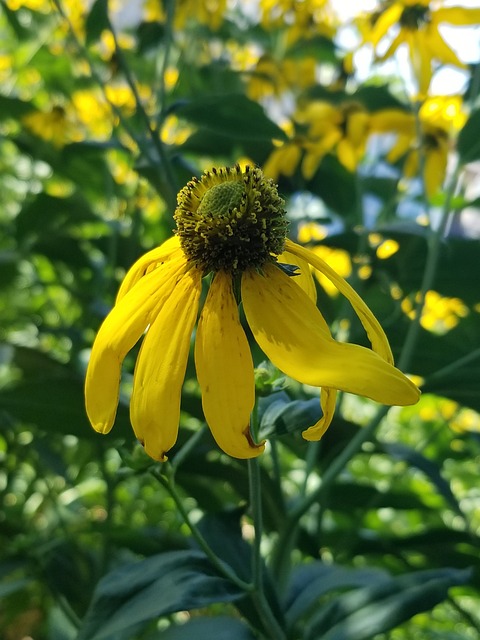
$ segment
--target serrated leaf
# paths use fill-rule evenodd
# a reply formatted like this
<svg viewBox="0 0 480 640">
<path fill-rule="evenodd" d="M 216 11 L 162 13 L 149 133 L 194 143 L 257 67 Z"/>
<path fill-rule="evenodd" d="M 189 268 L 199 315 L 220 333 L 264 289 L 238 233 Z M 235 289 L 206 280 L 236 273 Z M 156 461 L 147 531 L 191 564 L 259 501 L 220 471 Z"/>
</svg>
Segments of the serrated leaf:
<svg viewBox="0 0 480 640">
<path fill-rule="evenodd" d="M 179 611 L 201 608 L 217 602 L 232 602 L 245 594 L 225 579 L 216 575 L 204 554 L 196 551 L 175 551 L 156 555 L 137 562 L 124 564 L 106 575 L 99 583 L 95 591 L 93 599 L 82 625 L 77 640 L 100 640 L 137 624 L 149 621 Z"/>
<path fill-rule="evenodd" d="M 198 97 L 186 104 L 180 105 L 176 111 L 176 115 L 189 121 L 198 126 L 219 134 L 223 134 L 233 138 L 250 140 L 255 139 L 259 140 L 286 139 L 286 135 L 266 114 L 262 107 L 242 94 L 225 94 L 225 95 Z"/>
<path fill-rule="evenodd" d="M 480 159 L 480 109 L 473 111 L 463 128 L 459 133 L 457 143 L 457 148 L 461 162 L 466 163 Z"/>
</svg>

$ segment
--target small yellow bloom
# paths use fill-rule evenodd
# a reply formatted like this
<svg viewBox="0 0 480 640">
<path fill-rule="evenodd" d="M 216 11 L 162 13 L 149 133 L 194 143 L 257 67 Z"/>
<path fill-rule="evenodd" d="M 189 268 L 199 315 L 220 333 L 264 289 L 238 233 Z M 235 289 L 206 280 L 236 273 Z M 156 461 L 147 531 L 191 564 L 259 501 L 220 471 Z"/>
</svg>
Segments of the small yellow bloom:
<svg viewBox="0 0 480 640">
<path fill-rule="evenodd" d="M 162 460 L 176 441 L 180 414 L 181 394 L 193 330 L 197 323 L 194 356 L 205 418 L 219 447 L 236 458 L 251 458 L 263 453 L 264 443 L 254 442 L 250 429 L 250 417 L 255 401 L 254 367 L 248 341 L 237 311 L 240 297 L 253 338 L 273 364 L 289 376 L 305 384 L 321 387 L 322 418 L 302 434 L 308 440 L 318 440 L 328 427 L 334 414 L 337 389 L 365 396 L 386 404 L 414 405 L 420 395 L 417 387 L 394 366 L 391 351 L 383 330 L 363 300 L 322 258 L 286 238 L 287 224 L 283 203 L 272 181 L 265 178 L 259 168 L 215 168 L 190 181 L 179 193 L 175 219 L 177 224 L 176 235 L 138 260 L 127 273 L 118 293 L 116 303 L 99 330 L 93 346 L 86 377 L 86 408 L 91 423 L 97 432 L 106 433 L 113 427 L 118 401 L 121 367 L 124 357 L 146 331 L 135 368 L 131 406 L 131 422 L 136 435 L 152 458 Z M 373 349 L 335 341 L 316 303 L 311 268 L 322 272 L 352 304 L 367 333 Z M 213 277 L 197 324 L 203 278 L 211 273 Z M 298 275 L 292 275 L 293 267 L 298 267 Z"/>
<path fill-rule="evenodd" d="M 72 119 L 71 114 L 61 106 L 58 105 L 53 107 L 50 111 L 37 111 L 29 113 L 22 117 L 22 122 L 27 129 L 40 138 L 51 143 L 57 147 L 61 147 L 68 143 L 81 139 L 75 123 Z"/>
</svg>

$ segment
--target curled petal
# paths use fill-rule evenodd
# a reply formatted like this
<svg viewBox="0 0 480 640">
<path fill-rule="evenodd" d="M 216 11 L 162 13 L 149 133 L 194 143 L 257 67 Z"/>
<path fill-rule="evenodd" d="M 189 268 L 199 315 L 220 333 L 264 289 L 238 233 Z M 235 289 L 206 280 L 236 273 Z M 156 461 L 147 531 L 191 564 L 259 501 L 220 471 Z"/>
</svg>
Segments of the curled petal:
<svg viewBox="0 0 480 640">
<path fill-rule="evenodd" d="M 349 300 L 366 331 L 372 345 L 373 350 L 389 363 L 393 364 L 393 356 L 386 336 L 381 326 L 367 305 L 349 284 L 340 276 L 323 260 L 319 256 L 295 243 L 287 239 L 286 244 L 286 249 L 292 253 L 302 258 L 327 277 L 342 294 Z"/>
<path fill-rule="evenodd" d="M 303 438 L 310 441 L 315 441 L 320 440 L 329 427 L 332 421 L 336 406 L 337 390 L 330 388 L 321 388 L 320 401 L 323 414 L 321 419 L 314 425 L 302 432 Z"/>
<path fill-rule="evenodd" d="M 315 303 L 317 299 L 317 292 L 315 284 L 309 264 L 303 259 L 287 251 L 285 251 L 277 257 L 277 262 L 292 265 L 299 267 L 298 271 L 292 277 L 295 283 L 299 285 Z"/>
<path fill-rule="evenodd" d="M 175 285 L 177 275 L 185 267 L 186 258 L 171 262 L 145 276 L 110 312 L 101 326 L 94 342 L 86 375 L 85 394 L 87 414 L 94 429 L 99 432 L 106 433 L 112 428 L 117 410 L 122 362 L 128 352 L 140 338 L 150 321 L 153 312 L 170 294 Z"/>
<path fill-rule="evenodd" d="M 128 271 L 124 278 L 117 294 L 116 305 L 126 294 L 154 265 L 163 263 L 179 252 L 181 252 L 179 240 L 178 236 L 172 236 L 158 247 L 146 253 L 136 261 Z"/>
<path fill-rule="evenodd" d="M 255 401 L 254 369 L 248 342 L 239 320 L 238 308 L 232 288 L 232 276 L 219 270 L 211 284 L 199 322 L 195 344 L 195 361 L 198 379 L 202 392 L 202 403 L 206 420 L 219 447 L 229 455 L 238 458 L 253 458 L 264 452 L 264 445 L 255 445 L 252 441 L 249 429 L 250 417 Z"/>
<path fill-rule="evenodd" d="M 197 317 L 199 300 L 201 289 L 201 271 L 187 266 L 147 332 L 138 357 L 134 374 L 134 384 L 130 407 L 131 422 L 137 438 L 142 442 L 148 455 L 156 460 L 165 460 L 165 454 L 175 443 L 179 426 L 181 392 L 189 353 L 191 335 Z"/>
<path fill-rule="evenodd" d="M 416 386 L 398 370 L 373 351 L 357 345 L 338 343 L 324 330 L 319 311 L 305 293 L 274 265 L 265 265 L 263 276 L 253 271 L 245 272 L 242 279 L 242 296 L 246 317 L 256 341 L 275 366 L 291 377 L 303 383 L 324 388 L 333 388 L 364 396 L 389 405 L 405 405 L 417 403 L 419 392 Z"/>
</svg>

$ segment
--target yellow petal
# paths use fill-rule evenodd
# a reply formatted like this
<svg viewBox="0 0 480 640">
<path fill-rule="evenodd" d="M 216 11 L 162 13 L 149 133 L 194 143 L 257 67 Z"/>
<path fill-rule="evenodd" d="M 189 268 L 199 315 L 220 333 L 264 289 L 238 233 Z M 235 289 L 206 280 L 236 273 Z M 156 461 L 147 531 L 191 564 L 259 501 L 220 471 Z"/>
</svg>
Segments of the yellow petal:
<svg viewBox="0 0 480 640">
<path fill-rule="evenodd" d="M 382 13 L 375 23 L 372 29 L 369 40 L 375 47 L 392 26 L 400 20 L 403 9 L 401 2 L 394 2 L 391 6 Z"/>
<path fill-rule="evenodd" d="M 249 344 L 239 320 L 238 308 L 232 288 L 232 276 L 220 270 L 215 276 L 209 290 L 199 322 L 195 344 L 195 361 L 198 379 L 202 392 L 202 404 L 206 420 L 219 447 L 229 455 L 238 458 L 251 458 L 263 453 L 264 445 L 254 445 L 250 435 L 250 417 L 255 401 L 254 369 Z"/>
<path fill-rule="evenodd" d="M 357 155 L 354 148 L 350 142 L 346 139 L 342 139 L 338 144 L 337 149 L 337 155 L 339 160 L 344 167 L 351 172 L 355 172 L 358 162 Z"/>
<path fill-rule="evenodd" d="M 450 64 L 461 68 L 465 67 L 465 64 L 461 62 L 454 50 L 445 42 L 435 25 L 430 25 L 425 32 L 425 40 L 427 45 L 431 52 L 431 56 L 446 64 Z"/>
<path fill-rule="evenodd" d="M 257 342 L 272 363 L 286 374 L 302 383 L 325 388 L 333 388 L 364 396 L 385 404 L 407 405 L 416 403 L 420 395 L 417 387 L 398 370 L 373 351 L 357 345 L 338 343 L 324 330 L 318 309 L 303 291 L 275 265 L 265 265 L 263 276 L 254 271 L 245 272 L 242 278 L 242 299 L 247 320 Z"/>
<path fill-rule="evenodd" d="M 387 338 L 381 326 L 371 311 L 366 304 L 350 285 L 331 268 L 324 260 L 314 253 L 287 239 L 286 244 L 286 249 L 304 259 L 316 269 L 327 277 L 344 296 L 349 300 L 367 333 L 373 349 L 376 352 L 389 363 L 393 363 L 393 358 Z"/>
<path fill-rule="evenodd" d="M 425 161 L 424 174 L 425 190 L 428 197 L 430 198 L 435 195 L 443 183 L 445 176 L 447 164 L 447 151 L 445 150 L 438 149 L 427 152 Z"/>
<path fill-rule="evenodd" d="M 148 272 L 149 268 L 157 263 L 161 264 L 177 253 L 181 252 L 179 238 L 176 236 L 172 236 L 158 247 L 146 253 L 136 261 L 128 271 L 124 278 L 117 294 L 116 305 L 134 285 Z"/>
<path fill-rule="evenodd" d="M 143 444 L 148 455 L 157 460 L 165 460 L 165 453 L 175 444 L 179 423 L 181 394 L 189 352 L 191 334 L 196 320 L 201 289 L 201 272 L 193 267 L 184 272 L 147 332 L 138 357 L 134 375 L 134 383 L 130 410 L 131 422 L 137 437 Z"/>
<path fill-rule="evenodd" d="M 310 441 L 320 440 L 329 427 L 333 418 L 336 406 L 337 391 L 335 389 L 327 388 L 322 388 L 320 397 L 321 407 L 323 412 L 323 416 L 316 424 L 304 431 L 302 433 L 303 438 Z"/>
<path fill-rule="evenodd" d="M 477 26 L 480 22 L 480 9 L 476 8 L 470 8 L 455 6 L 453 7 L 446 7 L 440 8 L 432 12 L 432 22 L 439 23 L 446 22 L 452 25 L 461 26 L 473 24 Z"/>
<path fill-rule="evenodd" d="M 298 266 L 299 268 L 292 277 L 295 283 L 299 285 L 315 303 L 317 299 L 317 291 L 309 264 L 301 258 L 287 251 L 285 251 L 277 257 L 277 262 L 287 264 Z"/>
<path fill-rule="evenodd" d="M 148 325 L 154 311 L 170 294 L 175 285 L 178 275 L 184 267 L 187 259 L 183 258 L 165 265 L 143 277 L 110 312 L 101 326 L 94 342 L 86 375 L 85 389 L 86 411 L 93 427 L 97 432 L 106 433 L 113 427 L 118 402 L 121 367 L 124 357 L 140 338 Z"/>
<path fill-rule="evenodd" d="M 404 43 L 405 39 L 405 29 L 401 28 L 399 32 L 392 41 L 386 51 L 381 55 L 376 57 L 376 61 L 382 62 L 393 56 L 396 51 L 400 45 Z"/>
</svg>

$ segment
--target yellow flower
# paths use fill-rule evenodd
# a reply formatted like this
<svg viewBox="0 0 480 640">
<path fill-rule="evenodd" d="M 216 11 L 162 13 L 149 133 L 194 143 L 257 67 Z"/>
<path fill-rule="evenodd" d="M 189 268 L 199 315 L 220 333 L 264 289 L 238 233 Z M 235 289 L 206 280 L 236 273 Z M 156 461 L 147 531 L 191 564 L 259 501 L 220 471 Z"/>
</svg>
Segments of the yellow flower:
<svg viewBox="0 0 480 640">
<path fill-rule="evenodd" d="M 329 0 L 260 0 L 261 24 L 266 29 L 283 27 L 288 26 L 288 43 L 291 44 L 300 39 L 304 39 L 316 35 L 322 35 L 328 37 L 334 36 L 338 21 L 330 5 Z"/>
<path fill-rule="evenodd" d="M 121 365 L 125 356 L 146 331 L 135 367 L 130 418 L 136 435 L 152 458 L 162 460 L 176 441 L 179 422 L 181 395 L 193 330 L 196 325 L 204 276 L 212 276 L 197 326 L 194 356 L 205 418 L 219 447 L 236 458 L 258 457 L 265 444 L 254 442 L 249 425 L 255 401 L 254 367 L 247 337 L 239 319 L 238 305 L 241 300 L 248 325 L 258 345 L 277 368 L 301 383 L 321 387 L 322 419 L 302 434 L 307 439 L 319 439 L 332 421 L 337 389 L 366 396 L 382 403 L 406 405 L 415 403 L 420 395 L 416 386 L 394 367 L 388 340 L 374 315 L 346 281 L 316 255 L 286 238 L 285 206 L 272 181 L 266 179 L 259 168 L 215 168 L 190 181 L 179 193 L 175 219 L 177 224 L 176 235 L 138 260 L 130 269 L 121 285 L 115 305 L 98 331 L 86 375 L 86 409 L 94 429 L 104 434 L 113 427 L 118 400 Z M 317 306 L 310 266 L 326 275 L 353 306 L 369 336 L 373 349 L 335 341 Z"/>
<path fill-rule="evenodd" d="M 448 155 L 454 143 L 456 136 L 466 121 L 466 115 L 462 108 L 462 102 L 460 96 L 436 96 L 425 100 L 419 110 L 419 118 L 421 138 L 420 144 L 417 143 L 417 128 L 414 115 L 410 113 L 396 109 L 381 110 L 372 115 L 370 119 L 371 131 L 383 133 L 390 131 L 397 133 L 397 139 L 386 158 L 391 162 L 396 162 L 405 156 L 404 174 L 407 179 L 418 176 L 420 168 L 423 164 L 423 177 L 426 195 L 430 198 L 440 189 L 444 181 L 447 167 Z M 419 159 L 423 156 L 423 163 Z"/>
<path fill-rule="evenodd" d="M 72 119 L 71 114 L 61 106 L 55 105 L 51 110 L 46 112 L 40 111 L 31 112 L 22 117 L 22 124 L 34 134 L 40 138 L 51 143 L 57 147 L 61 147 L 68 143 L 79 139 L 75 123 Z"/>
<path fill-rule="evenodd" d="M 480 9 L 455 6 L 443 7 L 428 0 L 396 0 L 392 2 L 384 2 L 384 7 L 375 17 L 368 39 L 376 49 L 382 39 L 394 28 L 398 29 L 386 52 L 379 59 L 386 59 L 392 56 L 401 44 L 407 44 L 413 71 L 417 80 L 421 94 L 426 94 L 428 90 L 432 76 L 432 61 L 448 64 L 462 68 L 466 66 L 459 58 L 443 38 L 439 30 L 439 25 L 446 24 L 457 26 L 477 24 L 480 20 Z"/>
<path fill-rule="evenodd" d="M 336 153 L 339 160 L 348 170 L 353 172 L 363 157 L 369 132 L 369 115 L 360 104 L 352 102 L 346 102 L 338 106 L 322 101 L 314 101 L 298 112 L 296 118 L 299 123 L 308 126 L 307 136 L 308 140 L 305 144 L 306 153 L 302 165 L 302 171 L 305 178 L 309 179 L 314 175 L 323 157 L 329 153 Z"/>
</svg>

